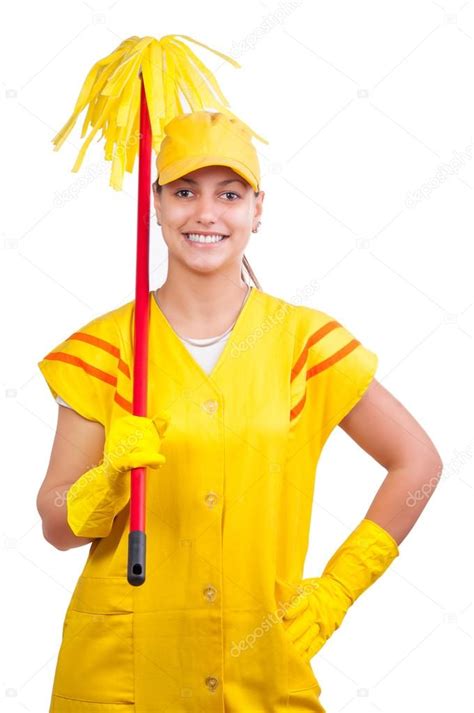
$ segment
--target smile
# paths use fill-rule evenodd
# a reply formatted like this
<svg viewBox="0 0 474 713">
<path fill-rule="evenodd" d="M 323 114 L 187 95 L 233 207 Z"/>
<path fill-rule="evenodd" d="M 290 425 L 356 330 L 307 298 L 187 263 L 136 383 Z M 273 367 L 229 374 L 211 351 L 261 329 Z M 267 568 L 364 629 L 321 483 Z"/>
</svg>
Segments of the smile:
<svg viewBox="0 0 474 713">
<path fill-rule="evenodd" d="M 208 236 L 195 233 L 184 233 L 183 235 L 186 241 L 200 247 L 203 246 L 212 246 L 217 244 L 221 242 L 229 236 L 225 235 L 214 235 Z"/>
</svg>

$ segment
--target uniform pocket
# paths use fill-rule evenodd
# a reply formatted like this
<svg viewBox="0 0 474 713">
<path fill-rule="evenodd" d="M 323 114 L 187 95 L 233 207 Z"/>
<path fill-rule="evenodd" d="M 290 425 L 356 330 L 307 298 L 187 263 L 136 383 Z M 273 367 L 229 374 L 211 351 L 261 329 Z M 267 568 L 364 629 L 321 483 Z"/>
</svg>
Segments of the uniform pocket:
<svg viewBox="0 0 474 713">
<path fill-rule="evenodd" d="M 98 578 L 80 577 L 65 617 L 62 641 L 58 657 L 53 688 L 53 697 L 57 706 L 60 698 L 91 703 L 124 704 L 123 711 L 133 710 L 134 696 L 133 595 L 133 588 L 124 577 Z"/>
<path fill-rule="evenodd" d="M 284 635 L 287 643 L 288 661 L 288 690 L 290 694 L 303 691 L 310 689 L 315 689 L 316 696 L 320 694 L 321 689 L 312 669 L 311 663 L 305 661 L 298 651 L 285 628 L 283 624 L 281 624 L 284 630 Z"/>
<path fill-rule="evenodd" d="M 290 691 L 288 701 L 288 709 L 298 711 L 311 711 L 311 713 L 326 713 L 326 709 L 322 705 L 320 701 L 319 696 L 321 689 L 319 688 L 314 687 L 296 691 Z"/>
<path fill-rule="evenodd" d="M 321 689 L 312 669 L 310 662 L 306 662 L 298 651 L 287 631 L 284 623 L 280 620 L 279 625 L 283 631 L 283 636 L 286 644 L 288 663 L 288 692 L 291 694 L 306 691 L 313 688 L 315 693 L 311 692 L 312 698 L 319 696 Z M 298 583 L 291 584 L 277 578 L 275 585 L 275 597 L 279 614 L 283 615 L 286 607 L 298 594 Z"/>
</svg>

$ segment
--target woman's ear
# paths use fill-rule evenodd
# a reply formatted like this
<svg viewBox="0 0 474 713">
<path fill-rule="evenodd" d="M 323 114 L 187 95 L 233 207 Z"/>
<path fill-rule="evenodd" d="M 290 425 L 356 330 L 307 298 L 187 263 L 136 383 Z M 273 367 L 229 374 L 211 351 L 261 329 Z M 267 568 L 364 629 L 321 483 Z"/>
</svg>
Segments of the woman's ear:
<svg viewBox="0 0 474 713">
<path fill-rule="evenodd" d="M 152 184 L 153 190 L 153 197 L 155 212 L 157 220 L 158 225 L 161 225 L 161 210 L 160 195 L 158 191 L 157 192 L 155 183 Z"/>
<path fill-rule="evenodd" d="M 261 218 L 262 214 L 263 207 L 263 203 L 265 195 L 264 191 L 261 190 L 256 198 L 255 203 L 255 211 L 254 215 L 257 219 Z"/>
</svg>

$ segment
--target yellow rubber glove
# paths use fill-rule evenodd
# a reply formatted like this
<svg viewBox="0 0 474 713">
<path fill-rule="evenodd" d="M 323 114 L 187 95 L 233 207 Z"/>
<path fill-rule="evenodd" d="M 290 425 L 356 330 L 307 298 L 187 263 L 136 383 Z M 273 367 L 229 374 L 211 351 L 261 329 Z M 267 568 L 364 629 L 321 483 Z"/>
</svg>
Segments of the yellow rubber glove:
<svg viewBox="0 0 474 713">
<path fill-rule="evenodd" d="M 363 519 L 330 559 L 321 577 L 303 579 L 298 589 L 299 593 L 286 608 L 282 618 L 287 632 L 302 658 L 307 662 L 319 651 L 327 640 L 341 624 L 349 608 L 359 596 L 379 578 L 399 554 L 398 545 L 392 536 L 378 524 L 368 519 Z"/>
<path fill-rule="evenodd" d="M 125 507 L 130 497 L 130 470 L 137 467 L 160 467 L 166 462 L 166 458 L 160 451 L 161 443 L 169 423 L 169 415 L 167 412 L 151 418 L 132 415 L 126 415 L 113 421 L 104 444 L 104 457 L 100 464 L 81 475 L 67 492 L 67 521 L 75 536 L 95 538 L 105 537 L 110 533 L 115 516 Z"/>
</svg>

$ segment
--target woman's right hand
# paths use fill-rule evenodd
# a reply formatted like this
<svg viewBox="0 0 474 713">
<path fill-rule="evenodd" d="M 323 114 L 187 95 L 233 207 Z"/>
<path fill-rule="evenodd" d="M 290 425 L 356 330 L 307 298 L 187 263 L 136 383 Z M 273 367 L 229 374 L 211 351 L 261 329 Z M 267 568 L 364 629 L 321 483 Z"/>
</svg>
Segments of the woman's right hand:
<svg viewBox="0 0 474 713">
<path fill-rule="evenodd" d="M 149 467 L 158 468 L 166 463 L 166 458 L 160 451 L 162 442 L 169 424 L 169 414 L 161 412 L 152 418 L 130 414 L 120 417 L 112 421 L 104 445 L 104 455 L 101 465 L 110 487 L 114 490 L 117 488 L 122 489 L 124 484 L 122 475 L 135 468 Z"/>
<path fill-rule="evenodd" d="M 103 451 L 103 459 L 99 464 L 81 475 L 72 485 L 67 492 L 67 520 L 70 530 L 78 537 L 97 538 L 109 536 L 113 524 L 114 518 L 128 503 L 131 494 L 129 471 L 138 467 L 161 467 L 166 461 L 165 456 L 159 451 L 169 423 L 169 412 L 162 412 L 152 418 L 127 415 L 113 420 L 106 434 Z"/>
<path fill-rule="evenodd" d="M 160 467 L 166 462 L 166 458 L 160 451 L 162 442 L 169 424 L 169 412 L 162 412 L 151 418 L 128 414 L 113 420 L 107 434 L 104 446 L 104 457 L 101 464 L 112 488 L 122 480 L 121 475 L 135 468 L 142 467 L 148 467 L 155 468 Z"/>
</svg>

